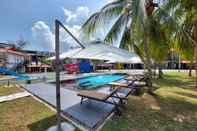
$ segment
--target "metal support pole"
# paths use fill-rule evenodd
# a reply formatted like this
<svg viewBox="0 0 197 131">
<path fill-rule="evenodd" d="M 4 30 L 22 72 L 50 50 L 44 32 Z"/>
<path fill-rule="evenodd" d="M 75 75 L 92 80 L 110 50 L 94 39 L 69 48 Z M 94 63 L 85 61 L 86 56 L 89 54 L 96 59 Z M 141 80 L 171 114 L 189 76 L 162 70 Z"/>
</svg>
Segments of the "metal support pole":
<svg viewBox="0 0 197 131">
<path fill-rule="evenodd" d="M 55 58 L 56 56 L 55 63 L 56 79 L 56 100 L 57 116 L 57 125 L 58 131 L 62 131 L 61 124 L 61 102 L 60 97 L 61 99 L 60 90 L 60 57 L 59 59 L 60 51 L 60 44 L 59 35 L 60 27 L 62 27 L 75 41 L 79 44 L 81 48 L 85 48 L 85 46 L 70 32 L 60 21 L 56 20 L 55 21 Z"/>
<path fill-rule="evenodd" d="M 55 63 L 56 63 L 55 67 L 56 73 L 56 100 L 57 116 L 57 125 L 58 131 L 59 131 L 63 130 L 61 128 L 61 109 L 60 94 L 60 74 L 59 65 L 60 61 L 59 54 L 59 24 L 57 20 L 55 20 L 55 52 L 56 58 Z"/>
<path fill-rule="evenodd" d="M 56 20 L 56 23 L 64 29 L 75 41 L 79 44 L 81 48 L 85 48 L 85 46 L 81 43 L 83 42 L 81 42 L 68 30 L 60 21 Z"/>
</svg>

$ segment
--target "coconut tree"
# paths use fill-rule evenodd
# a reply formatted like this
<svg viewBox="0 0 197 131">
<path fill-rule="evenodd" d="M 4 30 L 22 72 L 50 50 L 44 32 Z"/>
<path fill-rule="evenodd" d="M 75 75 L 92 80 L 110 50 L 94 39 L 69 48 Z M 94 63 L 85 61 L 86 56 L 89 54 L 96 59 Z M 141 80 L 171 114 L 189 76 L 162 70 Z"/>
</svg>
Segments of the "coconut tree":
<svg viewBox="0 0 197 131">
<path fill-rule="evenodd" d="M 176 50 L 179 54 L 181 58 L 185 59 L 190 61 L 189 66 L 189 72 L 188 74 L 191 78 L 192 74 L 192 70 L 194 61 L 195 51 L 195 47 L 194 49 L 195 45 L 192 43 L 193 42 L 189 40 L 187 36 L 181 35 L 177 36 L 177 38 L 179 40 L 176 40 L 175 45 L 176 45 L 175 48 Z"/>
<path fill-rule="evenodd" d="M 167 1 L 159 7 L 159 3 L 154 3 L 153 0 L 117 0 L 111 3 L 110 3 L 105 6 L 98 12 L 92 15 L 85 23 L 82 27 L 82 31 L 89 36 L 95 32 L 99 27 L 109 25 L 109 21 L 115 21 L 105 36 L 104 40 L 110 43 L 111 42 L 121 36 L 120 46 L 125 48 L 125 44 L 132 44 L 137 53 L 141 56 L 144 62 L 147 73 L 147 84 L 149 88 L 149 92 L 152 93 L 152 83 L 151 78 L 152 80 L 151 59 L 151 50 L 150 45 L 154 45 L 151 43 L 154 43 L 160 47 L 161 40 L 163 40 L 161 33 L 158 33 L 159 30 L 153 30 L 154 25 L 155 23 L 162 24 L 166 24 L 161 21 L 167 21 L 169 11 L 168 13 L 164 11 L 176 6 L 179 0 L 173 0 Z M 154 35 L 158 36 L 157 32 L 160 37 L 154 37 Z M 143 52 L 142 50 L 143 47 Z"/>
<path fill-rule="evenodd" d="M 190 38 L 191 35 L 191 40 L 188 44 L 192 45 L 191 46 L 191 49 L 193 46 L 193 48 L 190 53 L 191 55 L 192 53 L 191 59 L 192 62 L 193 60 L 192 56 L 193 57 L 194 55 L 196 58 L 195 57 L 196 65 L 196 87 L 197 89 L 197 1 L 191 1 L 188 3 L 182 3 L 185 4 L 185 9 L 188 10 L 186 15 L 186 19 L 183 25 L 183 27 L 185 31 Z M 190 7 L 192 8 L 187 8 Z"/>
<path fill-rule="evenodd" d="M 191 66 L 195 55 L 196 67 L 196 88 L 197 86 L 197 47 L 197 1 L 181 0 L 180 1 L 177 7 L 176 5 L 176 10 L 174 14 L 176 14 L 177 15 L 173 17 L 173 21 L 178 21 L 177 20 L 178 17 L 179 21 L 180 22 L 176 22 L 178 28 L 175 29 L 177 30 L 173 30 L 174 32 L 174 36 L 173 34 L 172 40 L 177 42 L 177 44 L 182 55 L 191 61 Z"/>
<path fill-rule="evenodd" d="M 157 13 L 155 12 L 152 16 L 152 18 L 149 18 L 150 23 L 149 32 L 149 53 L 152 60 L 158 68 L 159 72 L 158 73 L 158 78 L 162 78 L 163 74 L 162 69 L 163 61 L 167 59 L 166 58 L 168 54 L 170 47 L 170 42 L 169 42 L 165 33 L 165 28 L 164 30 L 163 24 L 162 26 L 159 20 L 158 22 L 155 18 L 157 17 Z M 131 44 L 131 46 L 135 46 L 134 49 L 134 50 L 142 59 L 144 61 L 145 56 L 143 48 L 144 48 L 144 43 L 139 41 L 142 39 L 140 37 L 138 40 L 138 37 L 133 35 L 129 37 L 132 39 L 134 39 L 134 40 Z M 128 45 L 128 43 L 124 42 L 122 42 L 121 45 Z M 121 39 L 124 40 L 124 39 L 125 38 Z"/>
</svg>

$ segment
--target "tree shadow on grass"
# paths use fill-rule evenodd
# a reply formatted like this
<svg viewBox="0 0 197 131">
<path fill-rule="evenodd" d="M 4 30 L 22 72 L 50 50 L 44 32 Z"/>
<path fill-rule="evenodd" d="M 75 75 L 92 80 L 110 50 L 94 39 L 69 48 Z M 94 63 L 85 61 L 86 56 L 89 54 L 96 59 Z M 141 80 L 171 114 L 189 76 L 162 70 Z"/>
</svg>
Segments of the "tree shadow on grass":
<svg viewBox="0 0 197 131">
<path fill-rule="evenodd" d="M 155 85 L 157 88 L 162 87 L 178 87 L 187 89 L 191 89 L 195 88 L 195 81 L 191 78 L 185 79 L 187 78 L 179 78 L 181 77 L 175 78 L 174 76 L 164 75 L 166 76 L 162 79 L 158 79 L 154 80 Z"/>
<path fill-rule="evenodd" d="M 179 130 L 196 130 L 197 128 L 197 119 L 196 114 L 195 114 L 197 109 L 197 105 L 193 103 L 179 99 L 175 98 L 169 98 L 160 97 L 157 101 L 159 102 L 161 110 L 159 111 L 161 115 L 162 116 L 166 117 L 166 121 L 168 118 L 172 123 L 170 124 L 174 123 L 174 129 L 179 128 Z"/>
<path fill-rule="evenodd" d="M 28 126 L 29 130 L 32 131 L 45 131 L 51 127 L 57 125 L 57 116 L 55 115 L 48 117 L 40 120 L 29 125 Z M 63 118 L 61 118 L 61 122 L 67 122 L 67 120 Z M 79 128 L 75 128 L 75 131 L 80 131 L 80 130 Z M 75 127 L 74 124 L 73 126 Z"/>
<path fill-rule="evenodd" d="M 174 97 L 167 97 L 157 96 L 155 99 L 160 107 L 160 110 L 149 109 L 147 110 L 145 115 L 149 115 L 153 117 L 149 119 L 151 120 L 149 121 L 157 121 L 157 123 L 151 123 L 157 124 L 158 128 L 169 130 L 176 130 L 174 129 L 182 130 L 186 130 L 195 131 L 197 128 L 197 118 L 196 113 L 197 107 L 197 103 L 193 103 L 186 100 Z M 150 125 L 150 127 L 148 126 L 147 128 L 151 129 L 153 125 Z M 144 117 L 148 117 L 150 116 L 146 116 Z M 165 125 L 167 126 L 163 126 L 163 124 Z M 148 123 L 147 125 L 149 125 Z"/>
<path fill-rule="evenodd" d="M 186 92 L 176 92 L 177 94 L 188 97 L 195 99 L 197 99 L 197 94 L 193 94 Z"/>
<path fill-rule="evenodd" d="M 158 104 L 159 102 L 161 107 L 161 108 L 164 112 L 169 111 L 170 111 L 176 114 L 177 113 L 187 113 L 187 111 L 196 111 L 197 109 L 197 104 L 190 102 L 187 101 L 183 99 L 168 97 L 162 97 L 161 96 L 157 97 Z"/>
<path fill-rule="evenodd" d="M 28 128 L 31 130 L 29 131 L 44 131 L 48 129 L 50 127 L 54 125 L 56 125 L 57 121 L 57 119 L 56 115 L 55 115 L 48 117 L 38 121 L 29 125 L 28 124 Z"/>
<path fill-rule="evenodd" d="M 105 125 L 103 129 L 103 131 L 110 131 L 108 130 L 119 131 L 136 130 L 141 131 L 145 130 L 156 131 L 196 131 L 197 127 L 197 119 L 196 115 L 197 105 L 184 100 L 175 98 L 159 96 L 156 97 L 155 100 L 161 108 L 154 110 L 156 109 L 148 108 L 151 106 L 144 104 L 144 98 L 136 97 L 138 98 L 131 96 L 133 97 L 130 97 L 127 105 L 126 108 L 122 114 L 122 116 L 113 116 Z M 145 98 L 149 100 L 149 96 Z"/>
</svg>

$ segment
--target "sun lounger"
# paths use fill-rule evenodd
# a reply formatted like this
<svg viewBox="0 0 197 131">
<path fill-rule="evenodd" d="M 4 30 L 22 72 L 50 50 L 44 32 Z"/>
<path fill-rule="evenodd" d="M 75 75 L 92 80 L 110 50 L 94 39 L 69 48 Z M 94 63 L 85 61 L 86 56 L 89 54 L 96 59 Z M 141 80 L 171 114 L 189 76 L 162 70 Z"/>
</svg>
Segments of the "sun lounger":
<svg viewBox="0 0 197 131">
<path fill-rule="evenodd" d="M 110 86 L 115 87 L 128 87 L 129 83 L 125 83 L 117 82 L 113 82 L 109 83 Z"/>
<path fill-rule="evenodd" d="M 137 81 L 141 81 L 145 79 L 146 77 L 143 75 L 132 75 L 126 78 L 125 79 L 125 80 L 130 81 L 135 81 L 133 80 Z"/>
<path fill-rule="evenodd" d="M 136 75 L 132 75 L 124 79 L 129 83 L 132 82 L 134 82 L 132 83 L 136 85 L 134 86 L 142 87 L 147 85 L 147 79 L 146 75 L 140 75 L 142 74 L 138 75 L 140 74 Z"/>
<path fill-rule="evenodd" d="M 128 91 L 126 95 L 125 93 L 125 97 L 126 97 L 130 94 L 134 94 L 141 86 L 136 85 L 135 82 L 139 80 L 135 79 L 129 82 L 124 83 L 120 82 L 112 82 L 107 85 L 111 85 L 109 86 L 113 89 L 118 88 L 126 88 L 130 89 L 129 92 Z"/>
<path fill-rule="evenodd" d="M 120 113 L 119 107 L 120 107 L 122 102 L 124 98 L 119 97 L 117 93 L 117 89 L 114 89 L 113 91 L 108 94 L 103 93 L 95 91 L 80 91 L 77 95 L 81 97 L 81 104 L 82 104 L 84 99 L 87 99 L 94 100 L 106 103 L 111 104 L 115 106 L 115 109 L 119 115 Z"/>
</svg>

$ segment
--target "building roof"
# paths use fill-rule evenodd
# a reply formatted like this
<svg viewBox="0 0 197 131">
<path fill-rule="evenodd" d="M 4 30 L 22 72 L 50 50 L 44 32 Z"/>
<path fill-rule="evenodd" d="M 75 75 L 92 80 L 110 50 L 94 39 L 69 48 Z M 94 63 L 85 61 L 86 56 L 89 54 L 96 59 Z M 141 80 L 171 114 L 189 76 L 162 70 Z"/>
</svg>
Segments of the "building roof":
<svg viewBox="0 0 197 131">
<path fill-rule="evenodd" d="M 16 46 L 13 44 L 4 43 L 0 42 L 0 48 L 12 48 Z"/>
<path fill-rule="evenodd" d="M 20 52 L 21 51 L 17 51 L 9 49 L 4 48 L 0 48 L 0 53 L 7 53 L 20 56 L 28 56 L 28 54 Z"/>
<path fill-rule="evenodd" d="M 40 51 L 26 50 L 21 50 L 21 52 L 27 53 L 32 56 L 36 55 L 37 56 L 53 56 L 55 53 L 44 51 Z"/>
</svg>

